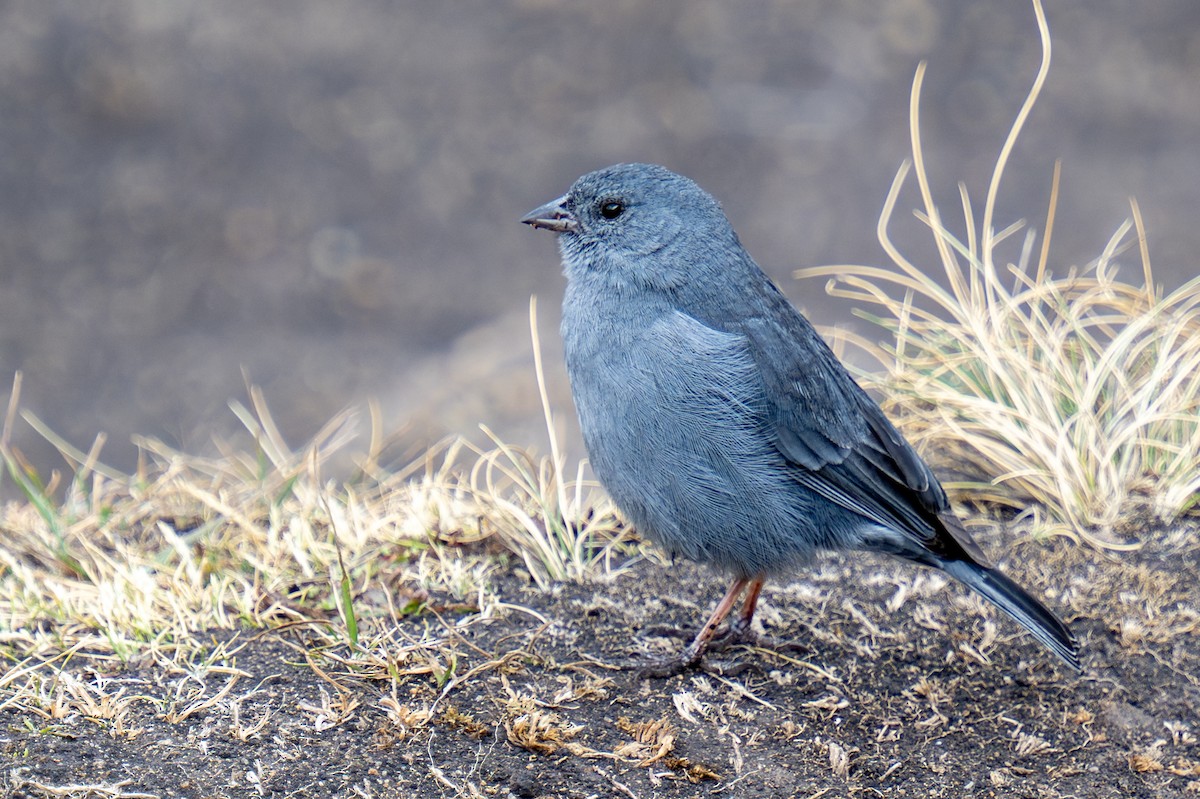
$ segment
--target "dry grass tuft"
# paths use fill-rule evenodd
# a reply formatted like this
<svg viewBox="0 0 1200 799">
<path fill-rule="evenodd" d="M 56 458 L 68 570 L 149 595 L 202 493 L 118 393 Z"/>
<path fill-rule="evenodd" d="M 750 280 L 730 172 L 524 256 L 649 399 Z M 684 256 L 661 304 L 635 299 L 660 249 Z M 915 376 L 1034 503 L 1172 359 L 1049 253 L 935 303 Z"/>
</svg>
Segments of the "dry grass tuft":
<svg viewBox="0 0 1200 799">
<path fill-rule="evenodd" d="M 366 426 L 354 412 L 341 413 L 298 449 L 284 440 L 259 389 L 250 386 L 248 403 L 231 405 L 252 440 L 250 446 L 218 442 L 216 457 L 194 457 L 153 439 L 141 439 L 137 472 L 126 475 L 102 463 L 103 435 L 83 453 L 19 407 L 21 379 L 17 374 L 0 438 L 0 455 L 6 475 L 25 497 L 0 508 L 0 708 L 24 712 L 49 736 L 81 717 L 101 726 L 114 738 L 135 739 L 144 732 L 134 718 L 150 702 L 157 717 L 174 726 L 215 714 L 229 717 L 228 736 L 252 741 L 273 724 L 271 712 L 242 711 L 249 697 L 237 661 L 250 629 L 271 630 L 320 681 L 319 695 L 297 704 L 303 727 L 317 731 L 361 723 L 367 713 L 382 711 L 376 738 L 379 747 L 405 740 L 437 723 L 474 736 L 490 730 L 448 703 L 449 694 L 490 672 L 510 675 L 537 658 L 519 645 L 494 655 L 471 643 L 475 631 L 502 616 L 525 615 L 537 623 L 526 647 L 549 625 L 537 612 L 498 599 L 491 575 L 513 558 L 543 587 L 554 581 L 600 579 L 626 566 L 635 550 L 611 506 L 578 467 L 568 470 L 551 432 L 551 456 L 540 458 L 493 438 L 491 450 L 453 439 L 400 466 L 385 462 L 396 443 L 383 433 L 378 409 L 370 405 Z M 68 467 L 44 480 L 11 441 L 21 419 L 57 447 Z M 135 692 L 108 676 L 124 666 L 180 677 Z M 536 712 L 511 724 L 531 741 L 553 742 L 556 729 Z M 382 696 L 368 709 L 352 683 L 376 683 Z M 600 756 L 569 741 L 563 732 L 565 748 L 589 757 Z M 355 468 L 352 477 L 330 478 L 333 466 Z M 579 691 L 604 691 L 600 680 L 591 680 Z M 356 445 L 358 427 L 367 426 L 366 447 Z M 424 699 L 410 693 L 413 682 L 427 686 Z M 398 623 L 414 614 L 423 617 L 420 625 Z"/>
<path fill-rule="evenodd" d="M 1151 772 L 1160 772 L 1164 770 L 1164 765 L 1162 761 L 1162 748 L 1165 742 L 1160 740 L 1147 747 L 1141 748 L 1129 754 L 1128 758 L 1129 766 L 1133 771 L 1142 773 Z"/>
<path fill-rule="evenodd" d="M 1039 505 L 1050 513 L 1042 529 L 1099 547 L 1117 549 L 1136 545 L 1116 540 L 1114 532 L 1151 514 L 1168 521 L 1196 507 L 1200 497 L 1200 303 L 1200 277 L 1165 296 L 1154 285 L 1141 218 L 1135 202 L 1132 219 L 1117 231 L 1094 264 L 1055 278 L 1047 267 L 1059 173 L 1056 165 L 1045 236 L 1035 262 L 1033 232 L 1025 235 L 1016 263 L 998 265 L 997 247 L 1023 228 L 1020 221 L 997 232 L 992 224 L 995 201 L 1011 149 L 1043 85 L 1050 63 L 1050 39 L 1039 3 L 1035 3 L 1043 44 L 1042 65 L 996 162 L 978 231 L 967 190 L 959 184 L 967 235 L 965 242 L 946 228 L 932 198 L 921 145 L 918 108 L 924 65 L 916 73 L 911 100 L 912 162 L 925 209 L 915 213 L 931 230 L 941 259 L 941 276 L 915 266 L 891 243 L 887 229 L 910 164 L 899 169 L 877 227 L 879 238 L 898 270 L 846 265 L 800 270 L 797 277 L 829 277 L 828 293 L 867 304 L 877 310 L 862 315 L 893 333 L 893 341 L 881 346 L 840 330 L 833 337 L 866 350 L 886 371 L 865 379 L 884 394 L 905 433 L 922 449 L 946 457 L 959 471 L 986 476 L 989 482 L 955 484 L 975 498 L 1020 508 Z M 1127 247 L 1126 236 L 1136 226 L 1144 282 L 1140 287 L 1117 280 L 1116 257 Z"/>
<path fill-rule="evenodd" d="M 581 725 L 567 725 L 557 713 L 532 706 L 518 715 L 505 721 L 505 728 L 509 742 L 521 747 L 540 754 L 552 754 L 565 747 L 576 754 L 585 754 L 587 750 L 581 747 L 572 746 L 569 741 L 585 728 Z"/>
<path fill-rule="evenodd" d="M 21 375 L 15 379 L 0 445 L 5 471 L 27 500 L 0 510 L 0 618 L 5 619 L 0 654 L 11 666 L 0 675 L 0 697 L 28 694 L 29 704 L 64 701 L 65 683 L 48 697 L 33 673 L 86 658 L 125 662 L 140 658 L 182 669 L 194 668 L 196 658 L 217 662 L 228 652 L 198 633 L 212 629 L 304 627 L 313 640 L 313 666 L 329 665 L 362 675 L 425 672 L 440 684 L 454 678 L 456 642 L 452 633 L 417 641 L 397 640 L 395 620 L 414 613 L 485 616 L 512 611 L 491 594 L 489 575 L 506 553 L 518 556 L 537 583 L 598 577 L 618 568 L 613 553 L 625 544 L 624 529 L 594 484 L 582 479 L 582 466 L 569 472 L 554 443 L 552 457 L 538 458 L 493 438 L 494 449 L 480 450 L 461 440 L 449 441 L 399 469 L 381 462 L 395 443 L 381 431 L 380 413 L 372 405 L 366 450 L 353 452 L 359 418 L 351 412 L 339 414 L 299 449 L 285 442 L 259 389 L 250 386 L 250 406 L 231 405 L 253 440 L 252 448 L 220 444 L 218 457 L 189 456 L 153 439 L 141 439 L 139 469 L 125 475 L 101 463 L 102 435 L 87 453 L 76 449 L 19 406 Z M 11 442 L 19 418 L 57 446 L 69 469 L 44 480 Z M 334 458 L 356 465 L 355 476 L 337 481 L 322 474 Z"/>
</svg>

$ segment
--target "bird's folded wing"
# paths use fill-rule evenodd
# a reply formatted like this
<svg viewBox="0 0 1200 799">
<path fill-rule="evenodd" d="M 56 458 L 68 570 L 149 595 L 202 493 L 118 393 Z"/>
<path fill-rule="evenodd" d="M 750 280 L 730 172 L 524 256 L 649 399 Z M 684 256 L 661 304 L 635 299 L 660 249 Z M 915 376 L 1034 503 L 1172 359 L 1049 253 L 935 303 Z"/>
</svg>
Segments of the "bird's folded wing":
<svg viewBox="0 0 1200 799">
<path fill-rule="evenodd" d="M 985 564 L 986 558 L 951 511 L 945 492 L 927 465 L 885 416 L 879 406 L 854 380 L 815 329 L 758 268 L 743 272 L 751 276 L 717 313 L 708 303 L 696 303 L 683 310 L 707 327 L 744 336 L 762 382 L 768 427 L 781 454 L 795 466 L 796 480 L 823 497 L 909 539 L 935 555 L 966 556 Z"/>
<path fill-rule="evenodd" d="M 983 554 L 950 512 L 947 496 L 929 468 L 887 418 L 876 402 L 855 382 L 811 324 L 771 284 L 763 290 L 767 312 L 743 318 L 739 328 L 750 340 L 750 350 L 755 354 L 769 404 L 770 420 L 780 453 L 797 466 L 797 479 L 805 486 L 841 506 L 920 543 L 936 553 L 960 547 L 982 562 Z"/>
</svg>

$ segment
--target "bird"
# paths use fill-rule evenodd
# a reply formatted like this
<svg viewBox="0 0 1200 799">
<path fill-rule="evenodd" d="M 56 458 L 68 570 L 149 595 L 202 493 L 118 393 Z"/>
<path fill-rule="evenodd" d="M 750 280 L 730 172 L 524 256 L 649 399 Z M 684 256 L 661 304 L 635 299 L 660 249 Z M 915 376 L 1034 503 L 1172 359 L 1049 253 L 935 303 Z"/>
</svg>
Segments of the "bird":
<svg viewBox="0 0 1200 799">
<path fill-rule="evenodd" d="M 630 163 L 602 168 L 579 177 L 566 194 L 527 213 L 521 223 L 556 233 L 566 282 L 561 325 L 566 367 L 586 449 L 596 477 L 634 528 L 671 554 L 709 565 L 732 577 L 732 584 L 702 628 L 679 656 L 644 669 L 651 676 L 665 676 L 696 667 L 744 593 L 742 609 L 728 627 L 734 638 L 746 639 L 764 582 L 804 566 L 819 550 L 877 552 L 945 572 L 1007 614 L 1075 672 L 1080 671 L 1079 646 L 1070 629 L 1046 606 L 989 562 L 953 510 L 933 471 L 850 374 L 810 322 L 791 303 L 746 251 L 718 202 L 692 180 L 658 165 Z"/>
</svg>

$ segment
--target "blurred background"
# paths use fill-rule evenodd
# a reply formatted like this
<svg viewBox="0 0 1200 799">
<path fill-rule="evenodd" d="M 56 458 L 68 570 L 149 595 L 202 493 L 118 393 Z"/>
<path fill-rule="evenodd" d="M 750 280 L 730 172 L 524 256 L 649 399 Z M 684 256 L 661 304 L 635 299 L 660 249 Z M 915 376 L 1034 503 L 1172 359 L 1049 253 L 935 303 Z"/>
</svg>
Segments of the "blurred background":
<svg viewBox="0 0 1200 799">
<path fill-rule="evenodd" d="M 994 160 L 1038 67 L 1040 50 L 1032 6 L 1024 0 L 966 4 L 952 0 L 762 2 L 470 0 L 448 3 L 374 1 L 12 0 L 0 5 L 0 385 L 23 371 L 22 404 L 83 450 L 100 430 L 110 435 L 102 459 L 128 469 L 136 456 L 131 434 L 153 435 L 195 453 L 239 428 L 227 402 L 246 397 L 244 376 L 261 387 L 285 435 L 299 445 L 340 409 L 376 398 L 387 422 L 416 446 L 487 423 L 513 444 L 545 447 L 528 334 L 528 297 L 536 292 L 555 408 L 570 441 L 572 412 L 558 355 L 557 310 L 563 284 L 553 237 L 517 224 L 524 212 L 562 193 L 580 173 L 618 161 L 655 161 L 691 176 L 718 197 L 755 258 L 818 323 L 853 323 L 848 309 L 824 298 L 822 284 L 795 282 L 794 268 L 829 263 L 886 263 L 874 230 L 886 191 L 909 149 L 907 100 L 917 62 L 929 61 L 922 106 L 923 135 L 936 196 L 952 229 L 962 230 L 956 182 L 963 180 L 981 209 Z M 1065 163 L 1050 261 L 1056 273 L 1093 260 L 1128 213 L 1130 195 L 1142 204 L 1156 276 L 1171 289 L 1196 274 L 1200 235 L 1200 6 L 1193 1 L 1049 3 L 1054 50 L 1050 79 L 1016 149 L 998 204 L 998 227 L 1020 219 L 1042 228 L 1055 158 Z M 911 182 L 901 199 L 894 237 L 918 262 L 935 263 L 927 234 L 908 212 L 919 203 Z M 61 466 L 61 459 L 21 423 L 14 440 L 40 469 Z M 1141 269 L 1131 252 L 1122 275 L 1139 282 Z"/>
</svg>

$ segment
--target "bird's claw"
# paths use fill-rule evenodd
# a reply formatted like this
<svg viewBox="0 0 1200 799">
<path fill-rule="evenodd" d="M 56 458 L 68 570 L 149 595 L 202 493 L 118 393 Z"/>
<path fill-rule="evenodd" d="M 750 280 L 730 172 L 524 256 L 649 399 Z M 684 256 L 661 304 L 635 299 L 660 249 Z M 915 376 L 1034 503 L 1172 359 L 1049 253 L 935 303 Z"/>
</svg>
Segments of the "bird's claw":
<svg viewBox="0 0 1200 799">
<path fill-rule="evenodd" d="M 629 668 L 636 670 L 640 678 L 668 678 L 693 669 L 701 663 L 705 651 L 694 646 L 690 646 L 679 654 L 669 657 L 629 664 Z"/>
<path fill-rule="evenodd" d="M 700 657 L 692 661 L 685 656 L 676 656 L 637 665 L 636 669 L 639 677 L 643 679 L 657 678 L 659 679 L 668 678 L 693 669 L 700 661 Z"/>
</svg>

